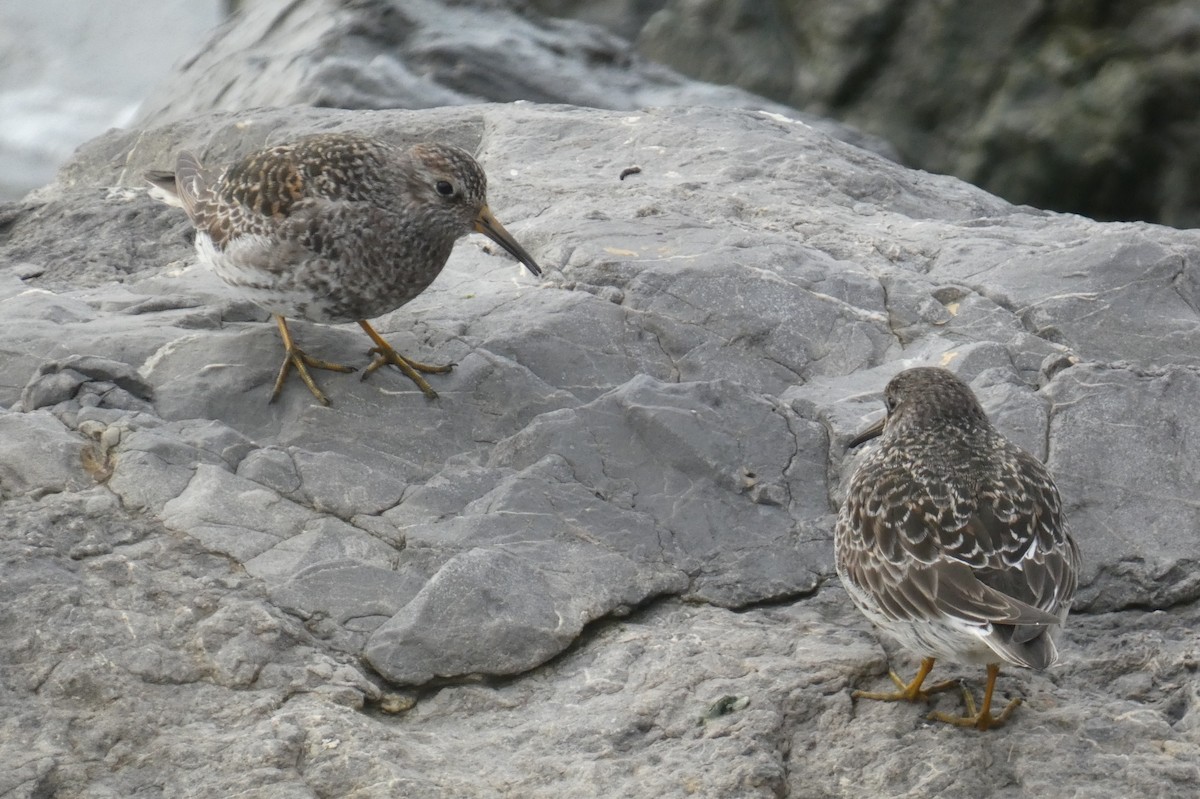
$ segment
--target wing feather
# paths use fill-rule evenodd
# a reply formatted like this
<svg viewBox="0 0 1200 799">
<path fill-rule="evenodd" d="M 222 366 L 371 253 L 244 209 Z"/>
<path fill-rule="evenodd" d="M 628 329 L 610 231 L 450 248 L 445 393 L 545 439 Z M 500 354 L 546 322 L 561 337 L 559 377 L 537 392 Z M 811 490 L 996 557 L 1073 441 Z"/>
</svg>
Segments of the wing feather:
<svg viewBox="0 0 1200 799">
<path fill-rule="evenodd" d="M 1058 624 L 1074 592 L 1079 555 L 1062 515 L 1061 500 L 1049 474 L 1037 460 L 1013 446 L 1012 468 L 971 490 L 937 481 L 917 480 L 900 465 L 879 461 L 863 466 L 867 470 L 847 500 L 839 535 L 849 536 L 848 547 L 859 555 L 842 563 L 847 576 L 877 602 L 881 612 L 897 620 L 921 620 L 940 615 L 977 625 L 996 624 L 1017 627 L 1012 638 L 1019 643 L 1036 638 L 1045 627 Z"/>
</svg>

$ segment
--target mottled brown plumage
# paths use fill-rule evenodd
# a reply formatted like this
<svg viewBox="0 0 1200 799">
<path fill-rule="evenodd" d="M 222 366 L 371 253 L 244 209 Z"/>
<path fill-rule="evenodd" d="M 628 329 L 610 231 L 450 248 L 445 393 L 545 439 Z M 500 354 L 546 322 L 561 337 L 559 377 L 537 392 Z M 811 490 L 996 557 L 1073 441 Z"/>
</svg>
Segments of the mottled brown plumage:
<svg viewBox="0 0 1200 799">
<path fill-rule="evenodd" d="M 174 173 L 154 172 L 146 176 L 170 201 L 183 207 L 196 230 L 196 246 L 201 258 L 227 283 L 273 314 L 287 350 L 271 398 L 276 398 L 290 369 L 295 368 L 318 401 L 329 403 L 305 367 L 353 371 L 309 356 L 295 345 L 284 320 L 293 316 L 324 323 L 358 322 L 373 341 L 375 358 L 363 376 L 388 363 L 397 366 L 431 398 L 437 396 L 419 372 L 446 372 L 452 367 L 424 365 L 401 356 L 373 330 L 367 320 L 394 310 L 419 295 L 441 272 L 457 239 L 474 230 L 488 236 L 539 276 L 540 268 L 488 210 L 485 175 L 478 163 L 462 149 L 442 144 L 421 144 L 405 149 L 357 134 L 334 133 L 311 136 L 254 153 L 220 170 L 208 170 L 191 153 L 180 153 Z"/>
<path fill-rule="evenodd" d="M 864 698 L 916 700 L 953 685 L 947 682 L 924 690 L 921 684 L 937 658 L 988 666 L 988 683 L 980 710 L 967 693 L 968 715 L 959 718 L 936 713 L 933 718 L 983 729 L 1003 723 L 1019 700 L 1015 700 L 998 716 L 991 716 L 990 704 L 1000 663 L 1042 670 L 1058 659 L 1053 637 L 1065 619 L 1076 585 L 1080 557 L 1063 515 L 1059 495 L 1050 474 L 1037 459 L 1009 442 L 994 429 L 969 387 L 947 370 L 923 367 L 902 371 L 886 387 L 887 417 L 851 442 L 852 447 L 881 434 L 880 446 L 866 455 L 851 479 L 835 532 L 836 569 L 856 605 L 870 620 L 924 660 L 916 678 L 908 684 L 891 674 L 897 693 L 856 693 Z"/>
</svg>

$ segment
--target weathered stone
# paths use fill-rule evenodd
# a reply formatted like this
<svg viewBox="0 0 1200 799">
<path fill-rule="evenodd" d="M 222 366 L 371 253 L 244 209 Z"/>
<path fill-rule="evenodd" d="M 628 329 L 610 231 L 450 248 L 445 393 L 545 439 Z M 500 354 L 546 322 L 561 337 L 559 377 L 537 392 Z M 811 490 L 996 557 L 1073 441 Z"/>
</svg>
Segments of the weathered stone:
<svg viewBox="0 0 1200 799">
<path fill-rule="evenodd" d="M 1009 796 L 1015 784 L 1038 796 L 1185 795 L 1196 778 L 1194 557 L 1188 538 L 1200 500 L 1190 419 L 1196 391 L 1195 233 L 1103 223 L 1015 207 L 953 179 L 911 171 L 778 115 L 708 107 L 625 112 L 516 103 L 410 112 L 351 112 L 295 108 L 208 115 L 134 132 L 115 132 L 82 149 L 60 180 L 9 217 L 0 246 L 0 297 L 36 300 L 0 317 L 5 405 L 42 390 L 39 400 L 1 414 L 0 601 L 0 709 L 0 786 L 17 796 L 857 796 L 861 794 Z M 887 652 L 832 578 L 831 532 L 852 436 L 884 410 L 879 393 L 890 375 L 914 363 L 949 365 L 971 383 L 1000 427 L 1054 469 L 1085 559 L 1079 604 L 1063 635 L 1063 664 L 1046 673 L 1005 670 L 999 691 L 1027 698 L 1009 726 L 983 736 L 925 722 L 923 707 L 853 704 L 848 690 L 886 685 Z M 282 351 L 270 320 L 196 267 L 181 214 L 151 202 L 137 177 L 186 146 L 218 162 L 258 145 L 324 129 L 354 129 L 399 140 L 444 135 L 475 150 L 489 173 L 492 208 L 547 270 L 539 282 L 474 236 L 459 243 L 446 270 L 424 295 L 375 324 L 405 354 L 457 364 L 431 403 L 396 373 L 321 375 L 334 404 L 323 408 L 298 384 L 267 402 Z M 361 367 L 370 344 L 354 326 L 295 325 L 310 353 Z M 946 663 L 937 674 L 976 686 L 982 672 Z M 930 751 L 949 753 L 954 769 L 928 769 Z"/>
<path fill-rule="evenodd" d="M 693 105 L 764 109 L 793 114 L 826 133 L 889 155 L 893 152 L 887 142 L 817 115 L 809 115 L 737 88 L 692 80 L 640 57 L 629 43 L 597 27 L 543 17 L 533 12 L 523 0 L 478 0 L 450 3 L 433 0 L 355 0 L 351 4 L 334 0 L 252 2 L 142 103 L 136 124 L 145 127 L 186 119 L 197 113 L 300 104 L 351 109 L 423 108 L 491 102 L 530 101 L 629 110 L 665 105 Z"/>
<path fill-rule="evenodd" d="M 86 441 L 45 411 L 32 414 L 21 414 L 10 412 L 0 412 L 0 499 L 21 496 L 40 497 L 47 494 L 82 490 L 92 485 L 93 481 L 85 470 L 83 458 Z"/>
<path fill-rule="evenodd" d="M 901 0 L 790 0 L 767 3 L 755 0 L 531 0 L 542 11 L 600 23 L 635 43 L 637 52 L 694 78 L 740 87 L 807 112 L 832 117 L 891 142 L 906 164 L 957 176 L 1013 201 L 1110 220 L 1146 220 L 1186 227 L 1200 226 L 1200 197 L 1193 179 L 1200 157 L 1197 108 L 1191 88 L 1200 74 L 1200 53 L 1194 45 L 1200 14 L 1194 4 L 1165 0 L 1102 6 L 1091 3 L 988 2 L 912 3 Z"/>
</svg>

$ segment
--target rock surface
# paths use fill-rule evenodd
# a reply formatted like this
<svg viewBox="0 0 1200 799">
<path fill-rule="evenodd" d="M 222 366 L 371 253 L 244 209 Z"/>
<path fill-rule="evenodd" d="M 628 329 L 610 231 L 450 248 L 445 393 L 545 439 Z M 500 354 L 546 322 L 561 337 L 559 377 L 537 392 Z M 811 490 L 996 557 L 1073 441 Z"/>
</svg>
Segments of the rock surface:
<svg viewBox="0 0 1200 799">
<path fill-rule="evenodd" d="M 1160 0 L 1131 3 L 1046 3 L 1035 0 L 914 3 L 903 0 L 783 0 L 531 0 L 546 12 L 597 22 L 635 42 L 640 54 L 696 78 L 735 85 L 815 114 L 836 118 L 894 143 L 905 163 L 935 172 L 953 174 L 1015 202 L 1117 220 L 1143 219 L 1184 227 L 1200 227 L 1200 193 L 1194 179 L 1200 160 L 1200 109 L 1194 89 L 1200 77 L 1200 9 L 1196 3 Z"/>
<path fill-rule="evenodd" d="M 206 113 L 101 137 L 83 148 L 52 185 L 0 211 L 0 607 L 0 797 L 465 797 L 1190 796 L 1200 775 L 1196 546 L 1200 504 L 1194 399 L 1200 387 L 1200 236 L 1144 224 L 1106 224 L 1014 206 L 954 179 L 912 171 L 775 113 L 733 108 L 607 110 L 523 103 L 406 111 L 275 109 Z M 1047 672 L 1004 671 L 1000 691 L 1026 699 L 1009 726 L 983 735 L 924 722 L 923 708 L 852 702 L 849 690 L 887 685 L 886 667 L 913 668 L 855 610 L 832 573 L 832 523 L 853 458 L 844 443 L 882 410 L 880 389 L 898 369 L 943 363 L 970 381 L 999 426 L 1053 469 L 1086 560 L 1079 600 L 1062 639 L 1063 663 Z M 475 151 L 490 175 L 491 207 L 547 271 L 540 282 L 477 236 L 460 242 L 445 271 L 425 294 L 375 324 L 404 353 L 458 364 L 430 403 L 400 374 L 322 375 L 333 406 L 319 407 L 298 383 L 267 404 L 281 346 L 269 319 L 197 265 L 183 213 L 150 200 L 138 176 L 188 147 L 217 163 L 263 143 L 335 128 L 401 139 L 446 138 Z M 356 327 L 295 324 L 295 332 L 314 355 L 365 366 L 367 341 Z M 937 674 L 978 688 L 983 673 L 941 663 Z"/>
<path fill-rule="evenodd" d="M 523 0 L 258 0 L 226 23 L 143 102 L 137 122 L 141 125 L 157 125 L 209 111 L 298 104 L 351 109 L 410 109 L 484 102 L 530 101 L 629 110 L 668 105 L 724 106 L 770 110 L 796 118 L 836 137 L 893 157 L 894 150 L 886 141 L 818 115 L 809 115 L 738 88 L 693 80 L 639 56 L 630 43 L 597 26 L 539 15 Z"/>
<path fill-rule="evenodd" d="M 1200 387 L 1195 234 L 1144 225 L 1112 225 L 1014 207 L 956 180 L 910 171 L 796 123 L 753 111 L 681 109 L 627 113 L 530 104 L 402 112 L 271 110 L 208 116 L 145 131 L 115 132 L 89 145 L 35 203 L 8 210 L 3 243 L 3 442 L 5 721 L 3 795 L 700 796 L 980 795 L 1177 795 L 1197 775 L 1195 530 L 1200 523 L 1193 399 Z M 1080 601 L 1064 638 L 1065 663 L 1047 673 L 1005 672 L 1001 689 L 1028 699 L 1011 726 L 984 736 L 923 722 L 920 708 L 852 703 L 849 688 L 883 684 L 886 654 L 831 575 L 831 524 L 850 459 L 843 443 L 877 412 L 886 377 L 912 363 L 946 363 L 970 380 L 999 424 L 1055 470 L 1087 561 Z M 430 403 L 400 375 L 326 376 L 333 407 L 319 407 L 298 383 L 267 404 L 280 346 L 273 326 L 194 263 L 183 214 L 151 201 L 136 177 L 185 145 L 220 160 L 251 144 L 320 129 L 352 129 L 401 138 L 444 135 L 478 151 L 492 178 L 492 207 L 549 272 L 539 284 L 479 239 L 464 240 L 432 289 L 378 324 L 404 350 L 459 363 Z M 365 339 L 352 327 L 296 326 L 312 352 L 365 364 Z M 982 677 L 947 663 L 944 676 Z M 957 765 L 934 768 L 931 751 Z"/>
</svg>

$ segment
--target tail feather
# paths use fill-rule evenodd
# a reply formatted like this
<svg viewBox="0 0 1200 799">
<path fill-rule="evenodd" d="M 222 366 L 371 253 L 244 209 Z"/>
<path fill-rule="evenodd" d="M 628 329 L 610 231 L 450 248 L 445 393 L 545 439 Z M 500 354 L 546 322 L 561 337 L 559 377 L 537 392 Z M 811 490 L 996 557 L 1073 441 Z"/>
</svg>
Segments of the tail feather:
<svg viewBox="0 0 1200 799">
<path fill-rule="evenodd" d="M 984 640 L 1005 661 L 1028 668 L 1041 670 L 1047 668 L 1058 660 L 1058 651 L 1054 639 L 1058 632 L 1060 625 L 1054 625 L 1034 627 L 996 624 Z"/>
<path fill-rule="evenodd" d="M 197 157 L 192 153 L 185 151 L 179 154 L 176 165 L 175 180 L 178 195 L 183 206 L 189 217 L 194 219 L 198 196 L 206 189 L 206 177 L 203 169 Z"/>
<path fill-rule="evenodd" d="M 150 185 L 150 194 L 156 199 L 168 205 L 182 207 L 177 187 L 175 173 L 163 170 L 152 170 L 144 173 L 144 177 Z"/>
<path fill-rule="evenodd" d="M 198 197 L 207 189 L 207 177 L 197 157 L 189 152 L 181 152 L 177 160 L 175 171 L 151 170 L 144 173 L 144 177 L 150 185 L 150 194 L 166 204 L 183 208 L 194 222 Z"/>
</svg>

